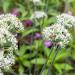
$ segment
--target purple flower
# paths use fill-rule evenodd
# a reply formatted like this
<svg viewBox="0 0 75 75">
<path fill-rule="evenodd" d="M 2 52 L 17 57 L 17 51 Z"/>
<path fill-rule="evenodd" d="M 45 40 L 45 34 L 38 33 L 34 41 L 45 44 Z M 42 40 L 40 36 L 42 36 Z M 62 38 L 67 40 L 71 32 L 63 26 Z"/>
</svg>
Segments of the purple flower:
<svg viewBox="0 0 75 75">
<path fill-rule="evenodd" d="M 52 46 L 52 42 L 50 41 L 44 41 L 44 45 L 48 48 Z"/>
<path fill-rule="evenodd" d="M 34 39 L 38 39 L 42 37 L 40 33 L 35 33 L 34 38 Z"/>
<path fill-rule="evenodd" d="M 12 14 L 16 16 L 19 16 L 20 12 L 19 12 L 18 8 L 14 8 L 11 13 Z"/>
<path fill-rule="evenodd" d="M 29 27 L 32 26 L 33 23 L 32 20 L 23 20 L 22 22 L 25 27 Z"/>
</svg>

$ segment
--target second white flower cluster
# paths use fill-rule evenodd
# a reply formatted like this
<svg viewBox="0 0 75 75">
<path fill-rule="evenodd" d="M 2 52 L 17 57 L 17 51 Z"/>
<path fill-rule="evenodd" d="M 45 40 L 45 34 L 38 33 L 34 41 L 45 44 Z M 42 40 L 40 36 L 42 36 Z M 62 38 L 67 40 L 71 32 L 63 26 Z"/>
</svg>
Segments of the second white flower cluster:
<svg viewBox="0 0 75 75">
<path fill-rule="evenodd" d="M 57 23 L 54 23 L 56 24 L 49 26 L 51 27 L 46 27 L 44 28 L 42 33 L 44 40 L 48 40 L 52 42 L 53 43 L 61 45 L 59 46 L 64 46 L 68 44 L 72 39 L 72 37 L 68 30 L 68 28 L 75 27 L 75 17 L 68 14 L 62 13 L 64 14 L 59 15 L 55 18 L 57 18 Z"/>
</svg>

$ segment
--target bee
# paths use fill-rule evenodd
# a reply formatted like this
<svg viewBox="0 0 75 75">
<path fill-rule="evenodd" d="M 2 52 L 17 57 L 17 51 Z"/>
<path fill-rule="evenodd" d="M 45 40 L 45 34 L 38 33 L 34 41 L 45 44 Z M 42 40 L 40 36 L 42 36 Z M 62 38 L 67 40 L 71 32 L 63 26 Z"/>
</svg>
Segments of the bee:
<svg viewBox="0 0 75 75">
<path fill-rule="evenodd" d="M 48 37 L 53 38 L 57 37 L 56 36 L 56 34 L 52 34 Z"/>
</svg>

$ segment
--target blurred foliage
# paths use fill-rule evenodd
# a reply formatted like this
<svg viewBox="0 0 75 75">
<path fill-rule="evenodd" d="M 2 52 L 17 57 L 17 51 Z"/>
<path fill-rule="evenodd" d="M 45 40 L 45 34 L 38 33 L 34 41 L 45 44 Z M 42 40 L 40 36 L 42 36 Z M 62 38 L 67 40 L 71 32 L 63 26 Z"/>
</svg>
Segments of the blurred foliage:
<svg viewBox="0 0 75 75">
<path fill-rule="evenodd" d="M 42 67 L 47 60 L 49 53 L 51 49 L 52 48 L 46 48 L 43 43 L 43 40 L 41 39 L 34 39 L 34 35 L 37 31 L 38 32 L 41 34 L 41 29 L 46 26 L 50 26 L 49 25 L 54 23 L 56 21 L 55 16 L 61 13 L 65 12 L 64 10 L 66 10 L 66 14 L 67 13 L 69 13 L 69 12 L 73 15 L 75 15 L 75 0 L 40 0 L 42 1 L 42 5 L 38 6 L 36 6 L 36 10 L 35 7 L 32 2 L 31 2 L 28 0 L 0 0 L 0 12 L 3 13 L 11 13 L 11 12 L 13 8 L 17 8 L 19 10 L 19 14 L 21 15 L 17 16 L 21 21 L 30 19 L 30 16 L 33 14 L 35 8 L 35 11 L 37 10 L 41 10 L 45 11 L 48 15 L 48 18 L 36 21 L 34 22 L 33 20 L 33 25 L 31 27 L 27 27 L 27 29 L 25 26 L 25 30 L 21 33 L 23 34 L 18 37 L 20 37 L 19 42 L 19 50 L 15 51 L 14 53 L 16 57 L 16 62 L 9 71 L 4 71 L 5 75 L 39 75 L 40 71 L 41 71 Z M 51 70 L 52 74 L 53 75 L 75 75 L 75 34 L 73 34 L 74 38 L 74 40 L 64 49 L 65 48 L 60 49 L 54 62 L 52 66 L 53 66 Z M 43 71 L 41 75 L 47 75 L 48 67 L 50 64 L 53 57 L 55 53 L 55 49 L 54 47 L 51 55 L 52 56 L 50 56 L 48 61 L 46 65 L 46 67 Z M 68 2 L 69 5 L 68 10 L 65 9 L 66 7 Z M 75 31 L 71 31 L 72 33 Z"/>
</svg>

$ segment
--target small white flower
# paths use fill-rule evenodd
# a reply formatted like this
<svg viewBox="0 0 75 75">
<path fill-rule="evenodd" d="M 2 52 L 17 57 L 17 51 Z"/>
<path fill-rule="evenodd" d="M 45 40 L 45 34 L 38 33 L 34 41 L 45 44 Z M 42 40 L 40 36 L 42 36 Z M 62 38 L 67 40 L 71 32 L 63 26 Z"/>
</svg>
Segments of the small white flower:
<svg viewBox="0 0 75 75">
<path fill-rule="evenodd" d="M 35 5 L 40 5 L 41 4 L 41 0 L 31 0 L 34 4 Z"/>
<path fill-rule="evenodd" d="M 0 59 L 0 68 L 5 69 L 9 69 L 9 67 L 15 63 L 15 58 L 13 54 L 14 53 L 9 53 L 9 55 L 8 53 L 5 57 L 4 54 L 2 59 Z"/>
<path fill-rule="evenodd" d="M 55 24 L 49 27 L 46 27 L 44 28 L 42 33 L 43 37 L 45 40 L 49 40 L 56 43 L 61 45 L 61 43 L 64 47 L 64 45 L 69 43 L 69 40 L 71 40 L 71 36 L 68 31 L 64 28 L 65 27 L 59 24 Z"/>
<path fill-rule="evenodd" d="M 0 28 L 0 47 L 4 47 L 5 46 L 5 44 L 7 45 L 8 44 L 10 45 L 9 48 L 17 49 L 17 45 L 16 44 L 17 44 L 17 41 L 16 38 L 14 37 L 15 36 L 10 33 L 7 29 L 4 28 Z M 9 44 L 10 43 L 10 44 Z"/>
<path fill-rule="evenodd" d="M 3 73 L 1 69 L 0 70 L 0 75 L 3 75 Z"/>
<path fill-rule="evenodd" d="M 58 23 L 65 26 L 69 28 L 73 26 L 75 26 L 75 17 L 69 14 L 64 13 L 60 15 L 59 15 L 55 18 L 57 18 L 57 23 Z"/>
<path fill-rule="evenodd" d="M 32 14 L 31 18 L 35 18 L 38 19 L 42 18 L 47 17 L 47 14 L 45 12 L 41 11 L 36 11 Z"/>
<path fill-rule="evenodd" d="M 10 53 L 7 55 L 8 56 L 3 58 L 4 62 L 3 64 L 4 66 L 3 67 L 4 69 L 8 67 L 8 68 L 15 63 L 15 58 L 13 54 L 14 53 Z M 10 55 L 9 56 L 9 54 L 10 54 Z"/>
<path fill-rule="evenodd" d="M 3 58 L 4 51 L 1 49 L 0 50 L 0 60 L 4 59 Z"/>
<path fill-rule="evenodd" d="M 0 27 L 2 27 L 8 30 L 13 33 L 14 32 L 15 33 L 19 30 L 24 30 L 24 28 L 22 24 L 19 19 L 15 16 L 11 14 L 3 14 L 1 15 L 0 16 Z"/>
</svg>

